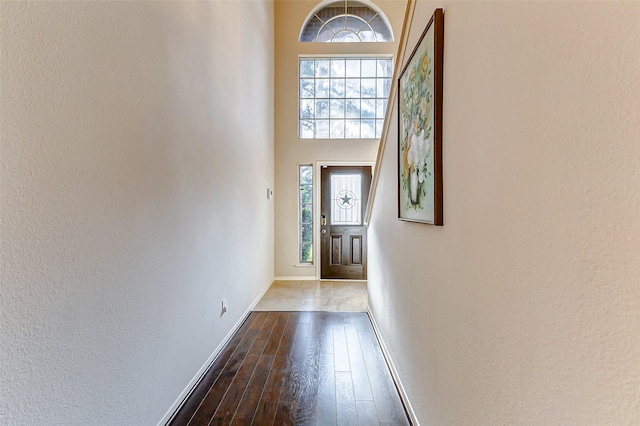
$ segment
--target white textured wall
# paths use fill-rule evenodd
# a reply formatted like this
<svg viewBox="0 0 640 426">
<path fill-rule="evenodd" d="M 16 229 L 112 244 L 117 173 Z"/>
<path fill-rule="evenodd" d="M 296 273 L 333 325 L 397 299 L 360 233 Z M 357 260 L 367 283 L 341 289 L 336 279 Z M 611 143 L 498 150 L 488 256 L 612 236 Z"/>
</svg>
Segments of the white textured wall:
<svg viewBox="0 0 640 426">
<path fill-rule="evenodd" d="M 298 139 L 298 59 L 300 55 L 340 55 L 351 54 L 390 55 L 396 52 L 406 6 L 406 0 L 378 0 L 374 2 L 385 14 L 391 23 L 395 36 L 395 43 L 299 43 L 298 38 L 303 24 L 308 15 L 320 1 L 316 0 L 275 0 L 276 31 L 275 36 L 276 69 L 275 116 L 275 179 L 276 185 L 275 214 L 275 275 L 279 277 L 288 276 L 316 276 L 315 266 L 296 266 L 298 262 L 298 202 L 299 190 L 297 173 L 299 164 L 311 164 L 317 161 L 328 162 L 375 162 L 378 144 L 378 140 L 348 140 L 342 139 L 324 140 Z M 317 191 L 319 187 L 318 182 L 314 182 Z"/>
<path fill-rule="evenodd" d="M 422 425 L 547 425 L 552 424 L 597 425 L 640 424 L 640 2 L 433 2 L 419 0 L 409 42 L 411 51 L 435 7 L 445 6 L 444 111 L 444 228 L 397 221 L 397 140 L 393 135 L 386 147 L 369 235 L 370 246 L 369 303 L 418 419 Z"/>
<path fill-rule="evenodd" d="M 273 3 L 263 1 L 161 2 L 2 2 L 0 23 L 1 143 L 1 198 L 0 425 L 150 425 L 158 422 L 255 298 L 259 296 L 273 277 L 273 203 L 266 199 L 266 188 L 273 185 Z M 229 313 L 220 318 L 221 298 L 228 298 Z"/>
</svg>

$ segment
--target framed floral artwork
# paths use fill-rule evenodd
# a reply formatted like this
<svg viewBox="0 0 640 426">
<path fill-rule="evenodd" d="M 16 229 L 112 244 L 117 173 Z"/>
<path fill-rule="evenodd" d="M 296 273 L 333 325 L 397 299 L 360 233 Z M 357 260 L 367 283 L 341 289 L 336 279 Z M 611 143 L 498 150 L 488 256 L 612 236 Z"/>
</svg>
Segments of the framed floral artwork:
<svg viewBox="0 0 640 426">
<path fill-rule="evenodd" d="M 398 115 L 399 119 L 398 130 L 398 219 L 431 224 L 439 226 L 443 225 L 442 141 L 443 47 L 443 9 L 436 9 L 399 77 L 398 86 Z"/>
</svg>

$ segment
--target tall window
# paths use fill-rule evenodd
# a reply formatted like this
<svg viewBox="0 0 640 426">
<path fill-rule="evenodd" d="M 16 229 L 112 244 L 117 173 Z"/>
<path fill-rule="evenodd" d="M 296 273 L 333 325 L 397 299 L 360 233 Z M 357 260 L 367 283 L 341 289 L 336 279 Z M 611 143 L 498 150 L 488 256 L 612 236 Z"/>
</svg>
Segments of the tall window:
<svg viewBox="0 0 640 426">
<path fill-rule="evenodd" d="M 331 3 L 314 11 L 305 23 L 302 29 L 299 40 L 301 42 L 393 42 L 393 34 L 386 18 L 383 14 L 363 2 L 347 0 L 339 0 Z"/>
<path fill-rule="evenodd" d="M 304 264 L 313 264 L 313 184 L 312 165 L 300 165 L 299 168 L 299 256 L 299 263 Z"/>
<path fill-rule="evenodd" d="M 383 122 L 385 117 L 393 67 L 391 58 L 351 57 L 311 58 L 304 57 L 299 59 L 299 138 L 304 139 L 312 139 L 377 138 L 381 137 Z"/>
</svg>

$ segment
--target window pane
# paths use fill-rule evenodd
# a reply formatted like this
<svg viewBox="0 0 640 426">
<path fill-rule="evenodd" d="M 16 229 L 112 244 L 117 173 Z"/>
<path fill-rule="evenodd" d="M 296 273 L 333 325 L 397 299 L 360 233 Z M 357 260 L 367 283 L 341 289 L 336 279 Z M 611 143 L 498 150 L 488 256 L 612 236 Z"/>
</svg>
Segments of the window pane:
<svg viewBox="0 0 640 426">
<path fill-rule="evenodd" d="M 356 138 L 354 139 L 360 138 L 360 120 L 346 120 L 345 138 Z"/>
<path fill-rule="evenodd" d="M 328 98 L 329 96 L 329 79 L 318 79 L 316 80 L 315 81 L 315 93 L 316 93 L 315 97 L 318 98 Z"/>
<path fill-rule="evenodd" d="M 376 42 L 376 36 L 375 32 L 369 29 L 368 29 L 361 31 L 359 34 L 360 37 L 362 42 Z"/>
<path fill-rule="evenodd" d="M 300 98 L 313 98 L 314 96 L 314 86 L 315 84 L 313 79 L 300 79 Z"/>
<path fill-rule="evenodd" d="M 331 97 L 334 98 L 344 98 L 345 96 L 345 80 L 343 79 L 331 79 L 330 83 L 331 85 Z"/>
<path fill-rule="evenodd" d="M 328 139 L 329 137 L 329 120 L 316 120 L 315 127 L 315 138 L 324 139 Z"/>
<path fill-rule="evenodd" d="M 371 9 L 367 6 L 359 2 L 349 2 L 347 5 L 348 8 L 347 13 L 358 17 L 366 21 L 368 21 L 376 15 L 376 12 Z"/>
<path fill-rule="evenodd" d="M 344 138 L 345 122 L 344 120 L 331 120 L 330 138 Z"/>
<path fill-rule="evenodd" d="M 360 64 L 361 60 L 359 59 L 347 59 L 346 62 L 346 77 L 360 77 Z"/>
<path fill-rule="evenodd" d="M 377 40 L 382 42 L 391 41 L 391 35 L 389 29 L 382 18 L 379 16 L 375 16 L 369 23 L 373 29 L 376 33 Z"/>
<path fill-rule="evenodd" d="M 307 23 L 301 35 L 300 40 L 302 42 L 311 42 L 315 41 L 316 34 L 323 25 L 322 21 L 315 16 L 312 16 Z"/>
<path fill-rule="evenodd" d="M 300 239 L 302 243 L 312 243 L 312 224 L 301 224 L 301 234 Z"/>
<path fill-rule="evenodd" d="M 364 77 L 376 77 L 376 59 L 363 59 L 362 62 L 362 72 L 361 76 Z"/>
<path fill-rule="evenodd" d="M 329 20 L 326 24 L 327 27 L 331 28 L 331 30 L 335 33 L 337 33 L 345 29 L 345 20 L 343 16 L 339 16 L 334 19 Z"/>
<path fill-rule="evenodd" d="M 329 116 L 329 101 L 327 100 L 316 100 L 315 109 L 316 117 L 319 118 L 328 118 Z"/>
<path fill-rule="evenodd" d="M 300 263 L 312 263 L 313 261 L 312 244 L 302 244 L 301 246 Z"/>
<path fill-rule="evenodd" d="M 346 18 L 346 22 L 345 24 L 346 28 L 352 31 L 357 33 L 361 28 L 363 24 L 362 20 L 352 16 Z"/>
<path fill-rule="evenodd" d="M 344 77 L 345 75 L 345 59 L 331 59 L 331 77 Z"/>
<path fill-rule="evenodd" d="M 325 27 L 318 33 L 317 37 L 317 41 L 320 42 L 328 42 L 332 41 L 334 34 L 329 27 Z"/>
<path fill-rule="evenodd" d="M 314 138 L 314 121 L 312 120 L 300 120 L 300 138 L 306 139 L 309 138 Z"/>
<path fill-rule="evenodd" d="M 360 98 L 360 79 L 347 79 L 346 82 L 346 91 L 345 93 L 347 98 Z"/>
<path fill-rule="evenodd" d="M 300 101 L 300 118 L 306 118 L 310 119 L 314 118 L 315 112 L 315 107 L 314 109 L 315 101 L 312 99 L 303 99 L 301 100 Z"/>
<path fill-rule="evenodd" d="M 361 101 L 359 99 L 353 100 L 355 99 L 347 99 L 346 102 L 346 107 L 345 116 L 348 118 L 360 118 L 360 105 Z"/>
<path fill-rule="evenodd" d="M 351 31 L 347 30 L 343 30 L 333 36 L 332 42 L 359 42 L 360 40 L 359 36 L 355 33 Z"/>
<path fill-rule="evenodd" d="M 363 98 L 361 106 L 362 115 L 360 116 L 363 118 L 375 118 L 376 108 L 376 101 L 372 99 L 370 101 L 369 99 L 365 100 Z"/>
<path fill-rule="evenodd" d="M 306 206 L 302 208 L 301 215 L 301 223 L 311 223 L 312 221 L 312 215 L 310 206 Z"/>
<path fill-rule="evenodd" d="M 301 203 L 303 203 L 307 204 L 312 202 L 312 189 L 311 185 L 303 185 L 300 190 L 300 199 Z"/>
<path fill-rule="evenodd" d="M 345 114 L 345 101 L 343 100 L 331 100 L 330 103 L 330 117 L 333 118 L 343 118 Z"/>
<path fill-rule="evenodd" d="M 366 79 L 362 79 L 361 82 L 361 93 L 363 98 L 375 98 L 376 96 L 376 79 L 370 78 Z"/>
<path fill-rule="evenodd" d="M 392 63 L 391 59 L 379 59 L 377 60 L 378 66 L 378 72 L 377 76 L 380 77 L 392 77 Z"/>
<path fill-rule="evenodd" d="M 378 99 L 376 102 L 376 117 L 379 118 L 383 118 L 386 114 L 386 107 L 388 102 L 387 99 Z"/>
<path fill-rule="evenodd" d="M 331 196 L 331 225 L 361 225 L 362 204 L 360 199 L 362 178 L 361 175 L 342 175 L 332 174 L 330 178 Z"/>
<path fill-rule="evenodd" d="M 377 79 L 377 97 L 380 98 L 387 98 L 389 93 L 391 81 L 391 79 L 383 78 L 385 79 Z"/>
<path fill-rule="evenodd" d="M 318 77 L 329 77 L 330 61 L 329 59 L 316 59 L 315 64 L 315 76 Z"/>
<path fill-rule="evenodd" d="M 384 126 L 384 120 L 376 120 L 376 138 L 380 138 L 382 134 L 383 124 Z"/>
<path fill-rule="evenodd" d="M 308 60 L 301 59 L 300 62 L 300 77 L 309 77 L 313 78 L 314 76 L 314 59 Z"/>
<path fill-rule="evenodd" d="M 375 138 L 375 121 L 373 120 L 362 120 L 361 125 L 361 138 Z"/>
<path fill-rule="evenodd" d="M 303 185 L 311 185 L 312 183 L 312 166 L 300 166 L 300 184 Z"/>
</svg>

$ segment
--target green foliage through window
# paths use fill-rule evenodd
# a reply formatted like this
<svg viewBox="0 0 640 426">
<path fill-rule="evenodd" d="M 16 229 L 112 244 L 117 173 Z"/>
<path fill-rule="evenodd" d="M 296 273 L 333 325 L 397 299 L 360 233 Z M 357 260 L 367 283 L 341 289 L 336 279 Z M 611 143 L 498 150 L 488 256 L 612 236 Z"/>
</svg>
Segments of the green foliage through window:
<svg viewBox="0 0 640 426">
<path fill-rule="evenodd" d="M 299 216 L 298 220 L 299 226 L 299 263 L 313 264 L 313 169 L 311 165 L 299 165 Z"/>
</svg>

